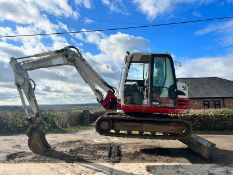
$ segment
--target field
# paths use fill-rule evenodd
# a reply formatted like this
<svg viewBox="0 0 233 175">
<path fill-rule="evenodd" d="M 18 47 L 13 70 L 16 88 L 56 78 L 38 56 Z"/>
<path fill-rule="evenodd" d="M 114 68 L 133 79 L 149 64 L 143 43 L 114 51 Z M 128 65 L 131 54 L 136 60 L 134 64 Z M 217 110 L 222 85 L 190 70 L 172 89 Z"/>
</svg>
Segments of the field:
<svg viewBox="0 0 233 175">
<path fill-rule="evenodd" d="M 99 136 L 95 131 L 93 127 L 76 132 L 61 134 L 47 134 L 47 139 L 52 146 L 52 150 L 48 154 L 42 155 L 33 154 L 27 147 L 27 138 L 25 135 L 7 136 L 0 136 L 0 143 L 1 148 L 0 155 L 0 174 L 23 174 L 27 175 L 42 174 L 113 174 L 117 175 L 124 174 L 128 175 L 131 174 L 183 174 L 187 175 L 192 174 L 227 174 L 229 175 L 233 174 L 233 135 L 203 135 L 201 136 L 217 144 L 217 148 L 214 152 L 215 156 L 213 162 L 210 163 L 202 159 L 191 151 L 187 149 L 185 145 L 178 141 L 158 140 L 148 140 L 119 138 Z M 119 163 L 113 163 L 109 156 L 109 148 L 112 146 L 119 146 L 121 150 L 121 159 Z"/>
</svg>

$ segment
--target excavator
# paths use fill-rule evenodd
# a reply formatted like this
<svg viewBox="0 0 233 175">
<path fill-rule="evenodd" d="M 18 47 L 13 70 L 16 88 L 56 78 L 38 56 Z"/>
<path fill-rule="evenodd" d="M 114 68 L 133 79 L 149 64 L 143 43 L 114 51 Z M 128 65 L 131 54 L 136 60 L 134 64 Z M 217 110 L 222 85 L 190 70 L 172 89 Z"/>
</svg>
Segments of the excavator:
<svg viewBox="0 0 233 175">
<path fill-rule="evenodd" d="M 179 115 L 186 112 L 189 108 L 188 89 L 187 85 L 181 82 L 177 82 L 175 72 L 173 60 L 171 55 L 167 53 L 128 53 L 125 57 L 125 66 L 121 72 L 120 86 L 118 90 L 105 81 L 89 63 L 84 59 L 82 54 L 79 49 L 73 46 L 69 46 L 62 49 L 53 51 L 45 52 L 33 55 L 15 58 L 11 57 L 10 64 L 14 72 L 15 80 L 15 84 L 19 93 L 29 126 L 27 133 L 28 139 L 28 145 L 31 151 L 35 153 L 42 153 L 50 150 L 50 144 L 46 141 L 45 132 L 42 115 L 35 96 L 36 83 L 29 77 L 28 71 L 44 68 L 67 65 L 75 67 L 83 79 L 89 86 L 95 95 L 98 101 L 107 111 L 104 115 L 100 116 L 95 123 L 95 129 L 101 135 L 116 137 L 138 138 L 149 139 L 158 139 L 179 140 L 185 144 L 190 148 L 199 154 L 208 159 L 210 155 L 210 151 L 214 144 L 192 133 L 192 124 L 187 121 L 179 119 Z M 29 112 L 25 100 L 25 96 L 30 106 L 31 110 Z"/>
</svg>

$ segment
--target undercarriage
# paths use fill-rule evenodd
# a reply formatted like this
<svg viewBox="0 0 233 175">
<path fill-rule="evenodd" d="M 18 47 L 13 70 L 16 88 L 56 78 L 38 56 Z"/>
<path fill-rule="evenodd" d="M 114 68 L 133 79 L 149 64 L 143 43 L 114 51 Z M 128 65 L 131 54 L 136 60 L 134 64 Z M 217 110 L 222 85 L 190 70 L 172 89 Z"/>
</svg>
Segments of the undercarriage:
<svg viewBox="0 0 233 175">
<path fill-rule="evenodd" d="M 152 139 L 178 140 L 184 144 L 190 149 L 194 152 L 199 155 L 206 160 L 211 161 L 213 157 L 212 151 L 215 147 L 215 144 L 199 136 L 192 133 L 192 126 L 189 122 L 172 117 L 167 115 L 155 114 L 147 114 L 143 113 L 139 114 L 110 113 L 106 113 L 97 119 L 96 124 L 96 131 L 101 135 L 117 137 L 133 138 Z"/>
<path fill-rule="evenodd" d="M 98 118 L 96 122 L 96 130 L 99 134 L 108 136 L 121 137 L 141 138 L 150 139 L 168 139 L 172 140 L 179 139 L 184 139 L 190 137 L 192 132 L 192 128 L 190 123 L 167 115 L 139 113 L 135 114 L 133 113 L 129 114 L 123 113 L 119 113 L 107 113 Z"/>
</svg>

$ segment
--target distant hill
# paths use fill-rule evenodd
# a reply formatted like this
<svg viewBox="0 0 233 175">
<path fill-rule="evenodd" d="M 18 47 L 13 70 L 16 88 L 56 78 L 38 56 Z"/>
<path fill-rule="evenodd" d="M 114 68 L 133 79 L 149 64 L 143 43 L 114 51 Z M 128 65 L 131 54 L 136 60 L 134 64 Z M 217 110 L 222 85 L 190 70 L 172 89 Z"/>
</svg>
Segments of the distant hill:
<svg viewBox="0 0 233 175">
<path fill-rule="evenodd" d="M 91 103 L 87 104 L 65 104 L 49 105 L 39 105 L 40 109 L 44 111 L 62 111 L 80 109 L 78 110 L 89 109 L 96 109 L 101 108 L 101 105 L 97 103 Z M 23 111 L 23 107 L 21 106 L 0 106 L 0 111 Z"/>
</svg>

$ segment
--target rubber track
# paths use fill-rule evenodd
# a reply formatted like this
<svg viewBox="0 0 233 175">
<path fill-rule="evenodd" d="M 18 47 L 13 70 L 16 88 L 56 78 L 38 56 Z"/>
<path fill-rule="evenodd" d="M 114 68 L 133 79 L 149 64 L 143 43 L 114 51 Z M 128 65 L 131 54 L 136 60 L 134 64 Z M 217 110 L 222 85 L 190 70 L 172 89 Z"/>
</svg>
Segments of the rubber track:
<svg viewBox="0 0 233 175">
<path fill-rule="evenodd" d="M 95 127 L 97 132 L 101 135 L 116 137 L 128 138 L 132 138 L 151 139 L 160 139 L 169 140 L 184 139 L 190 137 L 192 133 L 192 128 L 190 123 L 186 121 L 174 118 L 168 117 L 170 116 L 164 117 L 159 117 L 156 115 L 157 117 L 139 117 L 131 116 L 121 113 L 107 113 L 101 116 L 97 119 Z M 113 122 L 119 120 L 143 122 L 162 122 L 181 123 L 187 125 L 188 130 L 186 132 L 184 135 L 162 135 L 140 134 L 121 133 L 111 132 L 103 132 L 100 128 L 100 124 L 102 120 L 107 120 Z"/>
</svg>

